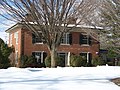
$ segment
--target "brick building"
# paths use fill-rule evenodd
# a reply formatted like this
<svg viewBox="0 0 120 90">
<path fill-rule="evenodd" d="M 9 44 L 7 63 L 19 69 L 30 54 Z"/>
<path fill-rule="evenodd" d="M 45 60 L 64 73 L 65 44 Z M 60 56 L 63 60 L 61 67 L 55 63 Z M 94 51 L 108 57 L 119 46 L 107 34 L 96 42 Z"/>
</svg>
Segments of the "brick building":
<svg viewBox="0 0 120 90">
<path fill-rule="evenodd" d="M 87 61 L 90 62 L 91 62 L 92 58 L 98 56 L 99 50 L 99 44 L 98 40 L 95 39 L 91 36 L 87 34 L 86 35 L 87 30 L 91 30 L 92 31 L 95 38 L 99 38 L 98 37 L 95 31 L 97 29 L 93 27 L 80 26 L 82 27 L 77 27 L 73 30 L 69 32 L 64 35 L 61 41 L 61 44 L 58 49 L 58 54 L 59 56 L 64 58 L 64 66 L 69 66 L 70 55 L 73 54 L 78 55 L 85 56 Z M 14 66 L 18 66 L 19 68 L 19 59 L 22 55 L 26 55 L 29 56 L 33 55 L 37 58 L 39 63 L 43 63 L 46 56 L 49 55 L 50 55 L 49 50 L 48 50 L 46 45 L 42 42 L 40 38 L 38 38 L 28 30 L 24 28 L 21 24 L 18 23 L 11 27 L 5 32 L 9 33 L 9 46 L 13 46 L 15 50 L 14 51 L 11 55 L 10 57 L 12 61 L 10 61 L 16 65 Z"/>
</svg>

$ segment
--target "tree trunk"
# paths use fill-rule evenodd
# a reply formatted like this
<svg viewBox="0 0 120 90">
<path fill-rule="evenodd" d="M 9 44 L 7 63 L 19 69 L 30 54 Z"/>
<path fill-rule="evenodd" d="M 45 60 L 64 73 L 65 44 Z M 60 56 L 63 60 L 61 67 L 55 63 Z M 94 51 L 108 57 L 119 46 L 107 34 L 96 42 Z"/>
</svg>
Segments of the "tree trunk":
<svg viewBox="0 0 120 90">
<path fill-rule="evenodd" d="M 55 68 L 56 66 L 56 61 L 57 53 L 56 49 L 53 48 L 50 52 L 51 54 L 51 68 Z"/>
</svg>

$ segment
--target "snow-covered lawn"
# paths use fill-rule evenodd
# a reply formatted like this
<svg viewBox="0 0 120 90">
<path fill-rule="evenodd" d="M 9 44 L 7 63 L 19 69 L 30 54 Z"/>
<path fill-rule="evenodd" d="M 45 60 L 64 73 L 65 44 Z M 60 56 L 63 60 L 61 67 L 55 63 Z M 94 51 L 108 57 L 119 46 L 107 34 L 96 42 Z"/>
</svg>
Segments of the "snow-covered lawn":
<svg viewBox="0 0 120 90">
<path fill-rule="evenodd" d="M 12 67 L 7 69 L 0 69 L 0 90 L 120 90 L 120 87 L 111 82 L 110 83 L 110 78 L 111 79 L 115 78 L 120 77 L 120 67 L 100 66 L 98 67 L 83 67 L 75 68 L 71 67 L 61 68 L 60 67 L 56 68 L 27 68 L 23 69 L 17 68 Z"/>
</svg>

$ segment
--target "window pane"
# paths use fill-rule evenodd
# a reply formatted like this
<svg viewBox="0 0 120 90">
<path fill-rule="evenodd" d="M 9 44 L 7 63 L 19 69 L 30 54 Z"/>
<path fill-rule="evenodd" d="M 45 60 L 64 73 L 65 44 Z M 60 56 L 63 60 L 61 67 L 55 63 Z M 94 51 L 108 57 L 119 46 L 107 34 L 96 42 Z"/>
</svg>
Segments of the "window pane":
<svg viewBox="0 0 120 90">
<path fill-rule="evenodd" d="M 12 47 L 12 34 L 10 34 L 10 44 Z"/>
<path fill-rule="evenodd" d="M 64 34 L 61 40 L 61 44 L 69 44 L 69 34 L 67 33 L 68 34 Z"/>
<path fill-rule="evenodd" d="M 80 35 L 80 44 L 90 44 L 89 41 L 90 40 L 89 37 L 91 36 L 85 35 Z"/>
<path fill-rule="evenodd" d="M 87 59 L 87 53 L 80 53 L 80 57 L 81 56 L 86 59 Z"/>
<path fill-rule="evenodd" d="M 37 59 L 37 63 L 40 63 L 41 61 L 41 52 L 35 52 L 35 58 Z"/>
<path fill-rule="evenodd" d="M 43 43 L 42 38 L 42 34 L 41 32 L 39 37 L 33 34 L 32 35 L 32 43 Z"/>
<path fill-rule="evenodd" d="M 36 62 L 39 63 L 43 63 L 44 56 L 43 55 L 44 52 L 42 51 L 38 52 L 32 52 L 32 55 L 36 58 Z"/>
<path fill-rule="evenodd" d="M 16 52 L 15 61 L 16 65 L 18 62 L 18 52 Z"/>
</svg>

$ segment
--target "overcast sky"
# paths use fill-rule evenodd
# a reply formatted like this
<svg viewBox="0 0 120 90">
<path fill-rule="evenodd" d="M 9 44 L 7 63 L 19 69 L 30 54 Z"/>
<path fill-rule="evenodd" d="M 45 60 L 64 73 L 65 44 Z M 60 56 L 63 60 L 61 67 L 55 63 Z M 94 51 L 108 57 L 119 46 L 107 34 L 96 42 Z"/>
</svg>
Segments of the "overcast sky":
<svg viewBox="0 0 120 90">
<path fill-rule="evenodd" d="M 6 42 L 8 39 L 7 40 L 8 36 L 8 34 L 4 31 L 6 30 L 11 27 L 11 26 L 15 24 L 15 23 L 12 22 L 6 19 L 1 16 L 0 17 L 0 38 L 1 38 Z M 0 5 L 0 14 L 5 15 L 7 15 L 5 11 L 5 10 L 2 9 Z"/>
<path fill-rule="evenodd" d="M 6 30 L 11 27 L 11 26 L 15 24 L 16 23 L 14 23 L 9 20 L 5 19 L 1 16 L 0 17 L 0 38 L 2 38 L 5 42 L 8 41 L 8 34 L 4 31 Z"/>
<path fill-rule="evenodd" d="M 6 30 L 12 26 L 14 24 L 8 20 L 6 20 L 2 18 L 1 17 L 0 15 L 0 38 L 2 38 L 5 42 L 8 41 L 8 34 L 4 31 Z"/>
</svg>

